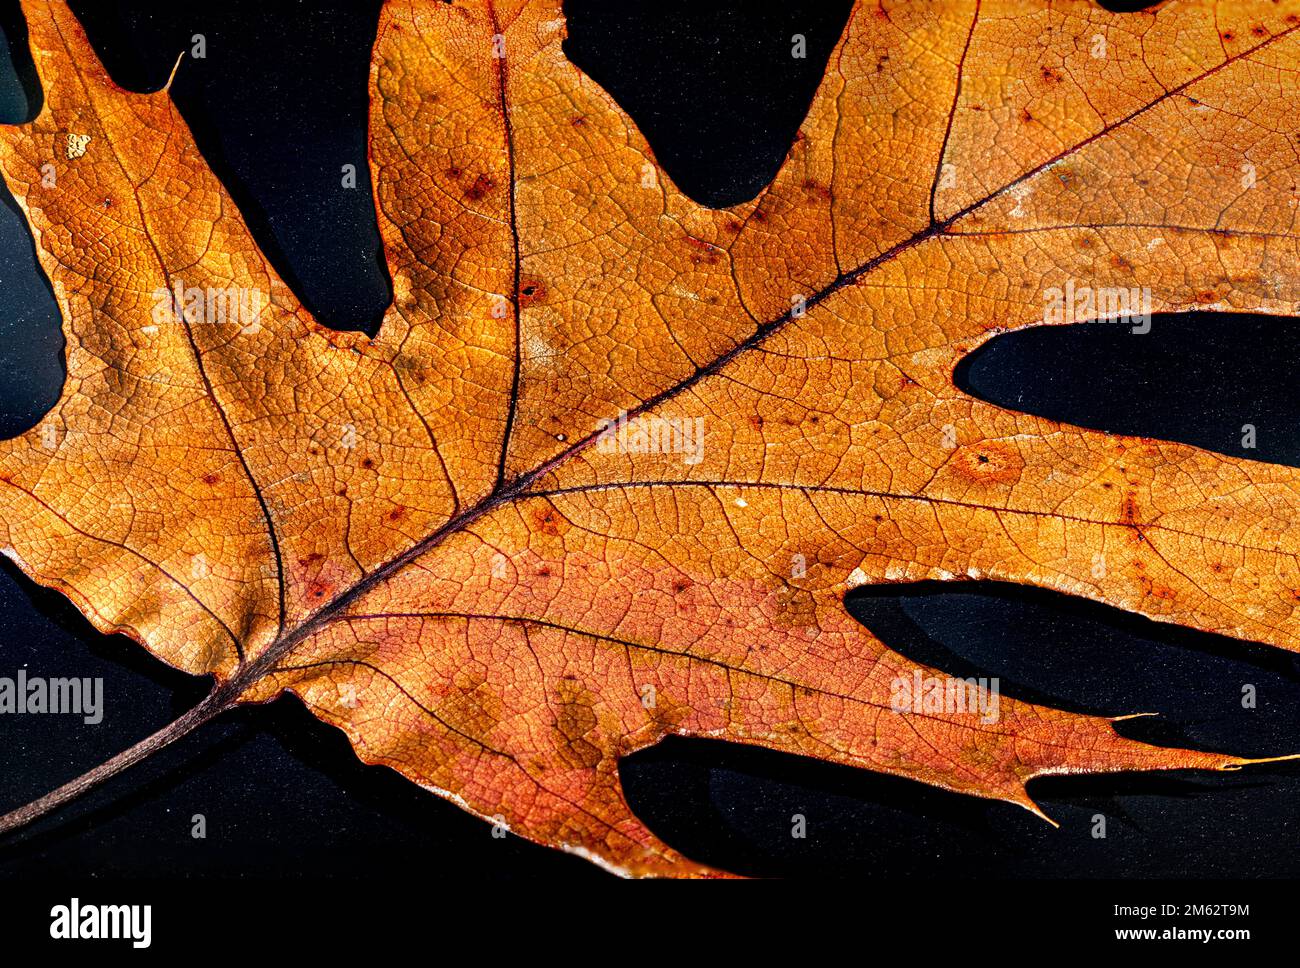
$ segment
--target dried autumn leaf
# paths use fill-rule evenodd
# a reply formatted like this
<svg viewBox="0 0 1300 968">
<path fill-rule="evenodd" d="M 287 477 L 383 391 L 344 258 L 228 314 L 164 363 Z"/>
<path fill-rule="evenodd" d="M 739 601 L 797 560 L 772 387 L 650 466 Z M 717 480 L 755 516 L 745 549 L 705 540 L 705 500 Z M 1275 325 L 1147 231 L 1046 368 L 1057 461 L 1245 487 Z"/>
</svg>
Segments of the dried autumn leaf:
<svg viewBox="0 0 1300 968">
<path fill-rule="evenodd" d="M 858 584 L 983 576 L 1085 596 L 1162 620 L 1287 647 L 1297 630 L 1298 471 L 1157 441 L 1107 435 L 997 408 L 956 390 L 953 366 L 994 333 L 1043 323 L 1043 293 L 1079 280 L 1092 287 L 1150 287 L 1155 312 L 1206 307 L 1289 314 L 1300 295 L 1293 205 L 1298 115 L 1287 102 L 1298 62 L 1297 3 L 1176 2 L 1122 17 L 1081 1 L 864 5 L 855 9 L 783 168 L 757 200 L 722 211 L 698 206 L 657 171 L 646 141 L 608 95 L 565 60 L 560 2 L 389 2 L 381 16 L 371 70 L 370 167 L 394 298 L 375 339 L 321 328 L 276 276 L 164 92 L 138 96 L 115 87 L 61 3 L 24 3 L 46 103 L 33 124 L 2 130 L 3 177 L 26 212 L 64 317 L 69 371 L 62 398 L 40 427 L 0 446 L 4 550 L 34 579 L 65 591 L 102 631 L 125 631 L 176 668 L 217 677 L 213 695 L 173 726 L 0 824 L 15 827 L 227 708 L 291 691 L 350 738 L 358 753 L 530 838 L 634 875 L 708 873 L 658 840 L 625 805 L 617 760 L 669 733 L 714 736 L 873 769 L 1031 808 L 1025 781 L 1046 773 L 1241 765 L 1233 756 L 1154 747 L 1118 736 L 1109 721 L 1004 698 L 996 723 L 963 714 L 894 712 L 890 684 L 916 669 L 845 614 L 843 594 Z M 154 318 L 154 292 L 195 288 L 269 293 L 254 326 Z M 623 415 L 630 436 L 675 425 L 686 454 L 613 446 L 602 428 Z"/>
</svg>

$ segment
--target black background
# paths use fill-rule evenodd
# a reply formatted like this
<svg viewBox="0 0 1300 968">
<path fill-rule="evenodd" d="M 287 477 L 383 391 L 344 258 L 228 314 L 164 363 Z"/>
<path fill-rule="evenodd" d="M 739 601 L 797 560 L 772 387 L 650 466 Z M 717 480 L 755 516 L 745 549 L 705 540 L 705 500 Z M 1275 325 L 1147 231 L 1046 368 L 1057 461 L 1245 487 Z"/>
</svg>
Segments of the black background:
<svg viewBox="0 0 1300 968">
<path fill-rule="evenodd" d="M 1281 876 L 1300 871 L 1300 765 L 1279 764 L 1228 774 L 1180 773 L 1038 780 L 1030 791 L 1062 828 L 1054 829 L 1013 806 L 953 795 L 907 781 L 711 741 L 668 740 L 623 762 L 623 778 L 633 807 L 660 836 L 692 857 L 746 874 L 953 877 L 1012 876 Z M 386 770 L 360 765 L 345 740 L 290 699 L 229 714 L 0 847 L 0 877 L 200 875 L 371 877 L 423 869 L 445 878 L 606 878 L 588 863 L 511 838 L 493 839 L 489 827 Z M 317 318 L 337 328 L 373 331 L 390 297 L 368 186 L 340 188 L 340 166 L 364 168 L 367 67 L 377 2 L 282 3 L 229 0 L 220 4 L 73 3 L 115 81 L 133 90 L 157 89 L 194 33 L 205 34 L 208 57 L 183 62 L 172 92 L 203 153 L 236 199 L 264 250 Z M 1123 723 L 1123 732 L 1157 742 L 1261 756 L 1300 750 L 1300 666 L 1290 653 L 1170 628 L 1054 594 L 974 583 L 854 595 L 849 609 L 903 654 L 963 674 L 1001 676 L 1004 693 L 1092 713 L 1158 712 L 1160 717 Z M 568 56 L 610 91 L 643 128 L 667 174 L 699 201 L 720 206 L 750 199 L 771 178 L 793 139 L 848 10 L 846 3 L 571 2 Z M 1142 338 L 1107 325 L 1028 331 L 1001 338 L 962 365 L 961 384 L 993 402 L 1102 429 L 1182 440 L 1230 454 L 1300 465 L 1300 404 L 1294 391 L 1300 331 L 1288 320 L 1203 314 L 1159 318 Z M 0 675 L 103 676 L 107 715 L 98 727 L 55 716 L 0 718 L 0 810 L 21 804 L 128 746 L 200 700 L 208 684 L 171 671 L 124 638 L 99 636 L 62 597 L 36 587 L 5 561 L 0 572 Z M 0 431 L 9 436 L 32 426 L 58 397 L 62 376 L 59 318 L 23 222 L 7 192 L 0 224 Z M 29 118 L 40 103 L 15 2 L 0 7 L 13 61 L 0 82 L 0 121 Z M 1243 423 L 1258 427 L 1258 451 L 1240 451 Z M 793 33 L 808 37 L 808 59 L 789 57 Z M 1257 686 L 1259 709 L 1240 708 L 1244 683 Z M 207 840 L 189 836 L 196 812 L 207 816 Z M 807 817 L 808 838 L 790 838 L 794 813 Z M 1089 836 L 1097 813 L 1108 817 L 1107 839 Z"/>
</svg>

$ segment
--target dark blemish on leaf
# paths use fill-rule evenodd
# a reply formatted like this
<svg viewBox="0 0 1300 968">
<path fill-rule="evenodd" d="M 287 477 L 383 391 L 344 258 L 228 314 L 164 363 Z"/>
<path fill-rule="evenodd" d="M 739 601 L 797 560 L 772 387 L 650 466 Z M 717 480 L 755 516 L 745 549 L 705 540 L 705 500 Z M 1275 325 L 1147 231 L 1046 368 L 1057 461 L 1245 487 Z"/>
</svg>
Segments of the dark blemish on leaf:
<svg viewBox="0 0 1300 968">
<path fill-rule="evenodd" d="M 537 531 L 550 536 L 559 536 L 561 519 L 557 512 L 552 507 L 544 507 L 538 511 L 534 518 L 534 526 Z"/>
<path fill-rule="evenodd" d="M 494 186 L 492 179 L 487 174 L 480 174 L 469 188 L 465 192 L 465 197 L 473 201 L 478 201 L 485 197 Z"/>
<path fill-rule="evenodd" d="M 518 302 L 521 307 L 529 306 L 544 300 L 546 295 L 546 289 L 541 280 L 534 278 L 525 278 L 520 281 L 520 285 Z"/>
<path fill-rule="evenodd" d="M 823 186 L 814 179 L 807 179 L 801 184 L 804 189 L 822 199 L 829 201 L 832 197 L 831 190 L 827 187 Z"/>
<path fill-rule="evenodd" d="M 1127 526 L 1132 527 L 1136 526 L 1137 514 L 1138 509 L 1135 498 L 1131 493 L 1125 496 L 1121 509 L 1121 523 Z"/>
<path fill-rule="evenodd" d="M 204 475 L 202 479 L 205 484 L 214 485 L 219 482 L 221 478 L 219 473 L 212 472 Z"/>
<path fill-rule="evenodd" d="M 716 264 L 719 260 L 716 246 L 686 234 L 685 239 L 695 250 L 691 255 L 692 262 L 697 263 Z"/>
<path fill-rule="evenodd" d="M 957 473 L 969 480 L 984 484 L 996 484 L 1013 483 L 1019 480 L 1025 464 L 1018 451 L 1011 446 L 987 440 L 978 451 L 962 449 L 955 452 L 950 464 Z"/>
</svg>

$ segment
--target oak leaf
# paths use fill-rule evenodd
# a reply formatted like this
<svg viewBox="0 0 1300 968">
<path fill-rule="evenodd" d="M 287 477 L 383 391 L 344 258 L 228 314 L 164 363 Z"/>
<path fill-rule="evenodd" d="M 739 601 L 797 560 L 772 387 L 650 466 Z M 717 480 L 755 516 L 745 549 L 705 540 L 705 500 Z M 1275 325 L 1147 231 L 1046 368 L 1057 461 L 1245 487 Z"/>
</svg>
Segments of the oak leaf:
<svg viewBox="0 0 1300 968">
<path fill-rule="evenodd" d="M 175 668 L 216 677 L 212 696 L 162 733 L 0 823 L 22 824 L 228 707 L 291 692 L 348 736 L 359 754 L 525 836 L 629 874 L 710 874 L 658 840 L 625 804 L 617 761 L 669 733 L 726 738 L 902 776 L 1036 810 L 1024 783 L 1046 773 L 1240 766 L 1232 755 L 1153 747 L 1118 735 L 1110 721 L 1003 697 L 995 722 L 957 710 L 898 709 L 892 689 L 919 671 L 847 615 L 843 595 L 860 584 L 982 577 L 1058 589 L 1166 621 L 1289 648 L 1297 630 L 1300 472 L 1169 443 L 1081 429 L 979 402 L 954 387 L 954 365 L 995 334 L 1044 323 L 1044 293 L 1069 286 L 1150 291 L 1151 309 L 1291 313 L 1300 295 L 1294 205 L 1300 114 L 1289 101 L 1300 56 L 1300 4 L 1172 0 L 1144 13 L 1116 15 L 1082 0 L 863 4 L 854 9 L 783 168 L 756 200 L 718 211 L 692 202 L 659 170 L 645 139 L 609 95 L 566 60 L 560 0 L 391 0 L 382 11 L 370 72 L 370 174 L 394 297 L 375 338 L 322 328 L 278 278 L 164 91 L 140 95 L 116 87 L 62 3 L 24 0 L 44 104 L 35 121 L 0 132 L 0 167 L 29 221 L 65 322 L 68 378 L 60 401 L 33 431 L 0 445 L 0 543 L 28 575 L 67 594 L 100 630 L 126 632 Z"/>
</svg>

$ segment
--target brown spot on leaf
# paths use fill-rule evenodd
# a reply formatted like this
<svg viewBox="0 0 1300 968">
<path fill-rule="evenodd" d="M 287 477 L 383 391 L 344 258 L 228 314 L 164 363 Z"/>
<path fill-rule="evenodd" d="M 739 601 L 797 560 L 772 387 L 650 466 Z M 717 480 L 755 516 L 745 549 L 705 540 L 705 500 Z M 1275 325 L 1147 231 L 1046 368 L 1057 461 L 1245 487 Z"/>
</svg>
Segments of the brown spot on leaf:
<svg viewBox="0 0 1300 968">
<path fill-rule="evenodd" d="M 1018 451 L 1006 443 L 990 440 L 971 447 L 962 447 L 954 452 L 951 461 L 952 468 L 961 476 L 969 480 L 983 484 L 1000 484 L 1013 483 L 1019 479 L 1024 469 L 1024 463 Z"/>
<path fill-rule="evenodd" d="M 1121 522 L 1128 526 L 1135 526 L 1137 518 L 1137 505 L 1134 495 L 1128 494 L 1124 499 L 1121 508 Z"/>
<path fill-rule="evenodd" d="M 548 505 L 542 507 L 534 515 L 533 524 L 536 531 L 553 537 L 561 535 L 562 519 L 556 510 Z"/>
<path fill-rule="evenodd" d="M 715 264 L 719 261 L 718 250 L 716 246 L 686 234 L 685 239 L 695 251 L 691 254 L 691 261 L 695 263 Z"/>
<path fill-rule="evenodd" d="M 824 186 L 814 179 L 809 178 L 804 180 L 801 187 L 806 191 L 823 200 L 829 201 L 832 196 L 829 188 Z"/>
<path fill-rule="evenodd" d="M 480 174 L 465 192 L 465 197 L 472 201 L 478 201 L 484 198 L 494 187 L 494 183 L 490 177 L 486 174 Z"/>
<path fill-rule="evenodd" d="M 520 284 L 518 301 L 521 307 L 526 307 L 544 301 L 547 293 L 545 285 L 540 279 L 533 277 L 527 277 L 520 280 Z"/>
</svg>

